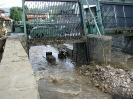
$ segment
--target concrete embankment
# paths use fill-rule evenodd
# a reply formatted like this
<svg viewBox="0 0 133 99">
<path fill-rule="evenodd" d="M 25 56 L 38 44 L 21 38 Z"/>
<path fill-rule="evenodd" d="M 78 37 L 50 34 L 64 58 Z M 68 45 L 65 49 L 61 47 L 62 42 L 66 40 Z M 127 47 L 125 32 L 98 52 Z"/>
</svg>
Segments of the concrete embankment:
<svg viewBox="0 0 133 99">
<path fill-rule="evenodd" d="M 20 39 L 8 38 L 6 41 L 5 49 L 4 51 L 3 58 L 0 65 L 0 99 L 40 99 L 39 95 L 38 90 L 37 84 L 35 79 L 32 67 L 30 63 L 27 55 L 19 40 Z"/>
</svg>

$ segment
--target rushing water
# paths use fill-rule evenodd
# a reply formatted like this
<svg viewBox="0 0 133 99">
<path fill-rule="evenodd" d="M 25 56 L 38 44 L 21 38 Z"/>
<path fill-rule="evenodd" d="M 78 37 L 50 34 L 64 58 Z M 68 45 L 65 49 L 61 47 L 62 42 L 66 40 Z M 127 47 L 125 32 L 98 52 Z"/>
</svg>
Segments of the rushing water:
<svg viewBox="0 0 133 99">
<path fill-rule="evenodd" d="M 68 58 L 63 60 L 58 59 L 58 50 L 53 47 L 49 45 L 47 46 L 35 46 L 30 48 L 30 54 L 29 52 L 30 61 L 33 67 L 34 72 L 38 83 L 38 89 L 40 94 L 40 98 L 43 99 L 112 99 L 110 95 L 103 93 L 99 89 L 94 87 L 90 82 L 90 81 L 89 77 L 84 76 L 80 74 L 80 67 L 78 67 L 74 66 L 73 62 Z M 55 64 L 51 64 L 47 62 L 46 57 L 46 52 L 52 52 L 54 57 L 56 58 L 56 62 Z"/>
</svg>

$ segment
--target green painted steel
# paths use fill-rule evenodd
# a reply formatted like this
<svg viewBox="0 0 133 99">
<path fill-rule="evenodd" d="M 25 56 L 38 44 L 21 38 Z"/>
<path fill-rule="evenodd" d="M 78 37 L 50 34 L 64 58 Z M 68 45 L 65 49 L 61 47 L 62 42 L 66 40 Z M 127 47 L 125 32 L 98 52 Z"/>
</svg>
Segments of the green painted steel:
<svg viewBox="0 0 133 99">
<path fill-rule="evenodd" d="M 109 3 L 107 2 L 119 3 L 126 3 L 133 4 L 133 0 L 100 0 L 100 2 L 106 2 Z"/>
<path fill-rule="evenodd" d="M 86 31 L 87 27 L 86 29 L 86 23 L 84 11 L 83 5 L 83 1 L 81 0 L 79 0 L 80 4 L 80 9 L 82 13 L 81 15 L 83 27 L 83 35 L 84 37 L 87 33 L 88 35 L 88 31 Z"/>
<path fill-rule="evenodd" d="M 16 28 L 15 26 L 15 30 L 14 33 L 24 33 L 24 27 L 22 26 L 19 27 L 18 25 Z"/>
<path fill-rule="evenodd" d="M 97 21 L 99 29 L 102 35 L 103 33 L 104 35 L 104 30 L 102 22 L 101 12 L 99 0 L 95 0 L 96 2 L 96 6 L 97 18 L 98 21 Z"/>
<path fill-rule="evenodd" d="M 28 38 L 27 33 L 26 26 L 26 22 L 25 9 L 25 4 L 24 6 L 25 0 L 22 0 L 22 10 L 23 8 L 22 15 L 22 20 L 24 27 L 24 32 Z"/>
<path fill-rule="evenodd" d="M 98 21 L 97 23 L 96 18 L 93 13 L 91 9 L 87 0 L 86 1 L 86 2 L 88 6 L 89 11 L 91 15 L 93 21 L 97 31 L 98 36 L 99 35 L 101 35 L 100 28 L 99 30 Z M 97 2 L 98 2 L 98 1 L 97 0 Z M 101 24 L 100 23 L 100 25 L 101 25 Z M 91 27 L 90 26 L 90 28 L 91 28 Z M 101 29 L 101 31 L 102 31 L 102 30 Z"/>
<path fill-rule="evenodd" d="M 26 33 L 27 37 L 33 38 L 50 39 L 69 39 L 73 38 L 77 39 L 81 38 L 85 34 L 96 34 L 100 35 L 116 33 L 116 31 L 122 31 L 123 33 L 128 32 L 132 32 L 133 30 L 133 26 L 128 26 L 127 28 L 127 23 L 122 23 L 126 26 L 122 27 L 120 22 L 123 22 L 128 19 L 125 19 L 133 16 L 122 16 L 123 17 L 123 21 L 118 17 L 122 17 L 121 16 L 117 16 L 117 13 L 121 12 L 116 5 L 124 6 L 123 7 L 123 11 L 124 15 L 127 15 L 124 13 L 129 13 L 124 11 L 129 8 L 127 6 L 131 7 L 133 4 L 133 0 L 95 0 L 95 5 L 97 6 L 90 7 L 92 6 L 88 2 L 88 0 L 78 0 L 22 0 L 23 13 L 24 33 Z M 90 16 L 87 18 L 85 15 L 85 11 L 83 3 L 88 5 L 88 9 Z M 110 5 L 113 5 L 113 10 L 115 14 L 116 15 L 111 14 L 111 16 L 108 16 L 109 11 L 111 11 Z M 106 10 L 102 8 L 102 4 L 109 5 Z M 113 24 L 113 23 L 117 25 L 110 29 L 109 24 Z M 27 16 L 32 15 L 28 17 L 33 17 L 35 18 L 31 20 L 30 22 Z M 45 16 L 47 18 L 40 18 L 41 16 Z M 115 20 L 118 22 L 113 22 L 113 20 Z M 116 19 L 112 19 L 113 16 Z"/>
<path fill-rule="evenodd" d="M 24 31 L 29 38 L 32 39 L 40 38 L 43 39 L 74 39 L 72 38 L 76 39 L 80 38 L 83 36 L 84 36 L 85 31 L 84 31 L 86 27 L 85 28 L 84 14 L 83 10 L 84 12 L 82 1 L 78 0 L 22 0 L 23 13 Z"/>
</svg>

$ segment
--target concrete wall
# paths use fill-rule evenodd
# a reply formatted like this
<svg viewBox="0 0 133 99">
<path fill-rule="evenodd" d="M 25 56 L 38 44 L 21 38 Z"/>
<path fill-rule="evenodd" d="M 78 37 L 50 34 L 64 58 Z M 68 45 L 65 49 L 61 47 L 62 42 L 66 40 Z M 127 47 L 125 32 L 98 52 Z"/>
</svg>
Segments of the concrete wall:
<svg viewBox="0 0 133 99">
<path fill-rule="evenodd" d="M 111 62 L 111 50 L 112 46 L 111 48 L 112 44 L 112 37 L 108 36 L 106 36 L 102 35 L 102 36 L 90 34 L 90 35 L 87 36 L 87 42 L 88 52 L 88 56 L 89 56 L 91 61 L 97 61 L 102 63 L 106 63 L 107 64 L 109 62 Z"/>
<path fill-rule="evenodd" d="M 0 65 L 0 99 L 40 99 L 38 91 L 38 88 L 37 83 L 35 79 L 32 67 L 30 63 L 27 55 L 20 42 L 18 38 L 16 39 L 12 38 L 8 38 L 6 41 L 5 49 L 4 51 L 3 58 Z"/>
<path fill-rule="evenodd" d="M 19 33 L 21 34 L 18 34 L 19 41 L 20 41 L 23 47 L 27 54 L 28 52 L 26 40 L 26 35 L 23 33 Z"/>
<path fill-rule="evenodd" d="M 77 65 L 87 64 L 88 63 L 88 59 L 86 46 L 86 42 L 77 42 L 79 43 L 74 43 L 73 46 L 73 61 L 76 62 Z"/>
<path fill-rule="evenodd" d="M 116 37 L 113 37 L 112 42 L 112 48 L 113 46 L 116 50 L 117 49 L 121 51 L 124 51 L 128 53 L 133 54 L 133 36 L 120 36 Z"/>
<path fill-rule="evenodd" d="M 12 33 L 9 37 L 9 38 L 18 39 L 22 45 L 22 46 L 24 49 L 27 54 L 28 52 L 26 39 L 26 35 L 23 33 L 13 33 L 15 34 Z"/>
</svg>

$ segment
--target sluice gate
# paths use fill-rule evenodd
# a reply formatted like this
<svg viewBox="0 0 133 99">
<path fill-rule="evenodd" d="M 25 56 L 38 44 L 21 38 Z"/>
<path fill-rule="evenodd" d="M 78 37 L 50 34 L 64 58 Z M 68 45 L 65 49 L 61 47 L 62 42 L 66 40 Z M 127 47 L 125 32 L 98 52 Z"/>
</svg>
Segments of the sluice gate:
<svg viewBox="0 0 133 99">
<path fill-rule="evenodd" d="M 25 31 L 27 35 L 28 39 L 32 40 L 36 39 L 47 40 L 53 40 L 71 39 L 78 39 L 82 37 L 84 32 L 83 29 L 84 29 L 81 5 L 79 1 L 78 3 L 78 0 L 67 0 L 69 1 L 61 0 L 25 0 L 24 4 L 23 5 L 23 11 L 25 26 Z"/>
</svg>

